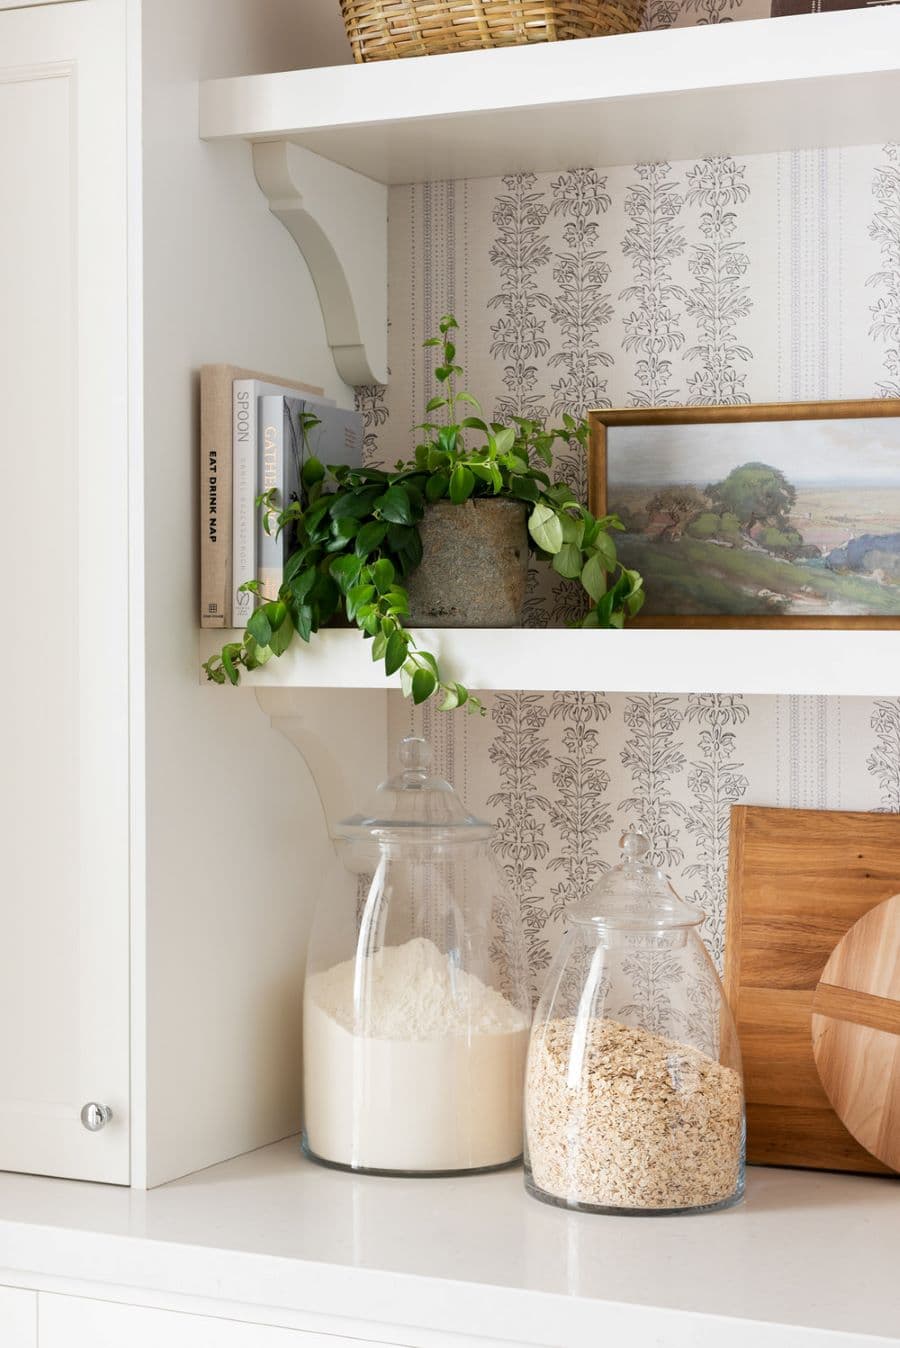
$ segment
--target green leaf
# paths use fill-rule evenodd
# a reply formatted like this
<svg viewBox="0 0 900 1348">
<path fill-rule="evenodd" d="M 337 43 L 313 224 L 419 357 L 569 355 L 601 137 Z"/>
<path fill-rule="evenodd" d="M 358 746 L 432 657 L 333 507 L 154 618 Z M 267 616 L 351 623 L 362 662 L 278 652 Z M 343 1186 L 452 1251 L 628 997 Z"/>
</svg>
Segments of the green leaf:
<svg viewBox="0 0 900 1348">
<path fill-rule="evenodd" d="M 600 531 L 594 540 L 593 545 L 595 551 L 600 557 L 607 571 L 611 571 L 616 567 L 617 557 L 615 542 L 604 532 Z"/>
<path fill-rule="evenodd" d="M 495 441 L 495 452 L 499 455 L 505 454 L 511 451 L 515 445 L 516 437 L 514 429 L 507 427 L 502 429 L 496 434 Z"/>
<path fill-rule="evenodd" d="M 582 544 L 584 533 L 584 521 L 580 518 L 576 519 L 567 514 L 560 514 L 560 520 L 563 532 L 563 539 L 565 543 L 573 543 L 580 548 Z"/>
<path fill-rule="evenodd" d="M 412 674 L 414 671 L 411 667 L 410 663 L 405 663 L 400 670 L 400 675 L 401 689 L 404 697 L 410 697 L 412 692 Z"/>
<path fill-rule="evenodd" d="M 544 551 L 551 554 L 557 553 L 563 545 L 563 536 L 562 527 L 558 516 L 554 510 L 543 502 L 538 502 L 532 511 L 528 523 L 529 531 L 535 543 Z"/>
<path fill-rule="evenodd" d="M 255 579 L 244 582 L 239 588 L 239 592 L 259 594 L 260 590 L 260 582 Z"/>
<path fill-rule="evenodd" d="M 356 536 L 360 528 L 360 524 L 358 520 L 350 517 L 345 517 L 332 521 L 332 533 L 337 540 L 348 542 Z"/>
<path fill-rule="evenodd" d="M 354 555 L 347 555 L 336 558 L 331 562 L 330 571 L 333 578 L 337 581 L 344 593 L 355 583 L 360 573 L 363 564 L 361 559 Z"/>
<path fill-rule="evenodd" d="M 252 635 L 259 645 L 264 647 L 268 646 L 272 636 L 272 628 L 266 612 L 266 605 L 253 612 L 247 624 L 247 631 Z"/>
<path fill-rule="evenodd" d="M 419 668 L 412 676 L 412 695 L 414 703 L 418 705 L 431 697 L 437 685 L 437 679 L 432 670 Z"/>
<path fill-rule="evenodd" d="M 440 675 L 436 659 L 433 655 L 426 651 L 417 651 L 416 654 L 418 659 L 424 662 L 432 671 L 437 678 Z"/>
<path fill-rule="evenodd" d="M 311 607 L 307 605 L 300 605 L 295 612 L 294 617 L 294 622 L 297 634 L 304 642 L 308 642 L 313 629 L 313 612 Z"/>
<path fill-rule="evenodd" d="M 354 544 L 356 555 L 361 558 L 366 557 L 379 548 L 387 533 L 388 526 L 383 520 L 373 520 L 364 524 L 357 534 Z"/>
<path fill-rule="evenodd" d="M 337 494 L 332 503 L 329 499 L 330 512 L 333 519 L 351 517 L 359 519 L 371 514 L 375 501 L 382 495 L 382 488 L 378 486 L 367 486 L 345 494 Z"/>
<path fill-rule="evenodd" d="M 463 463 L 458 463 L 454 469 L 450 479 L 449 490 L 450 497 L 454 504 L 462 504 L 470 497 L 475 485 L 475 479 L 471 471 Z"/>
<path fill-rule="evenodd" d="M 512 494 L 520 499 L 533 502 L 537 502 L 539 498 L 539 488 L 532 478 L 516 474 L 510 476 L 509 487 Z"/>
<path fill-rule="evenodd" d="M 460 391 L 456 396 L 456 402 L 462 402 L 481 410 L 481 404 L 477 398 L 471 394 L 465 391 Z M 463 422 L 463 425 L 467 425 L 467 422 Z"/>
<path fill-rule="evenodd" d="M 450 479 L 449 473 L 443 472 L 437 472 L 430 476 L 426 482 L 425 487 L 425 494 L 428 501 L 433 503 L 445 496 L 446 496 Z"/>
<path fill-rule="evenodd" d="M 448 399 L 443 396 L 439 395 L 432 398 L 426 405 L 425 412 L 430 413 L 448 405 Z"/>
<path fill-rule="evenodd" d="M 383 596 L 385 602 L 388 606 L 388 611 L 391 615 L 398 616 L 396 615 L 404 616 L 409 613 L 409 602 L 407 592 L 403 589 L 395 588 Z"/>
<path fill-rule="evenodd" d="M 387 644 L 387 638 L 380 629 L 374 636 L 372 644 L 372 658 L 373 662 L 377 662 L 383 659 L 386 652 Z"/>
<path fill-rule="evenodd" d="M 596 604 L 606 592 L 607 586 L 606 572 L 599 554 L 595 554 L 588 559 L 581 572 L 581 583 L 590 597 Z"/>
<path fill-rule="evenodd" d="M 569 542 L 564 542 L 559 551 L 554 555 L 553 566 L 556 571 L 565 578 L 572 579 L 579 577 L 582 571 L 582 554 L 580 549 L 576 544 Z"/>
<path fill-rule="evenodd" d="M 222 666 L 232 686 L 237 686 L 240 682 L 240 673 L 235 662 L 239 659 L 241 652 L 241 645 L 237 643 L 229 643 L 223 647 L 221 654 Z"/>
<path fill-rule="evenodd" d="M 459 325 L 456 319 L 451 313 L 442 317 L 439 324 L 439 332 L 444 335 L 451 330 L 458 329 Z"/>
<path fill-rule="evenodd" d="M 325 469 L 322 463 L 316 457 L 311 457 L 304 462 L 301 471 L 301 481 L 304 488 L 308 491 L 314 486 L 325 478 Z"/>
<path fill-rule="evenodd" d="M 294 636 L 294 626 L 290 614 L 286 612 L 284 620 L 273 633 L 269 647 L 274 656 L 282 656 L 290 645 Z"/>
<path fill-rule="evenodd" d="M 374 599 L 376 593 L 375 586 L 368 584 L 361 584 L 350 590 L 347 596 L 347 615 L 350 620 L 354 619 L 359 608 Z"/>
<path fill-rule="evenodd" d="M 388 558 L 382 558 L 376 562 L 372 568 L 372 578 L 379 593 L 383 595 L 391 589 L 395 578 L 395 567 Z"/>
<path fill-rule="evenodd" d="M 438 382 L 446 382 L 450 377 L 453 371 L 451 367 L 447 365 L 441 365 L 436 368 L 434 374 Z"/>
<path fill-rule="evenodd" d="M 479 417 L 467 417 L 461 423 L 461 427 L 465 429 L 476 429 L 482 431 L 485 435 L 490 435 L 490 429 L 483 419 Z M 457 398 L 477 405 L 476 400 L 472 399 L 466 394 L 458 394 Z"/>
<path fill-rule="evenodd" d="M 395 484 L 376 500 L 375 507 L 381 515 L 382 519 L 397 524 L 410 525 L 413 521 L 409 498 L 402 486 Z"/>
<path fill-rule="evenodd" d="M 401 630 L 395 630 L 388 640 L 385 657 L 385 665 L 386 673 L 390 675 L 397 671 L 406 662 L 408 639 L 407 634 Z"/>
<path fill-rule="evenodd" d="M 443 451 L 449 455 L 454 455 L 458 447 L 459 435 L 459 427 L 455 426 L 442 427 L 438 433 L 438 444 Z"/>
</svg>

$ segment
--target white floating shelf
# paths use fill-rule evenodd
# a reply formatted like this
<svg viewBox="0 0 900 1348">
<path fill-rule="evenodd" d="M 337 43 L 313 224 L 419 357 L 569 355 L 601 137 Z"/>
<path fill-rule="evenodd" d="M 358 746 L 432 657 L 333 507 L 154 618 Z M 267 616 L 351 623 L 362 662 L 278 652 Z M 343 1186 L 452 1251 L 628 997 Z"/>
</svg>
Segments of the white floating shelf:
<svg viewBox="0 0 900 1348">
<path fill-rule="evenodd" d="M 875 143 L 900 137 L 900 7 L 881 8 L 716 25 L 479 52 L 208 81 L 200 90 L 200 135 L 207 139 L 286 140 L 382 183 L 395 184 L 577 166 L 688 158 L 717 153 L 746 154 L 805 147 Z"/>
<path fill-rule="evenodd" d="M 900 696 L 900 631 L 680 630 L 631 629 L 624 632 L 596 632 L 561 629 L 417 630 L 416 642 L 439 658 L 444 673 L 473 689 L 578 690 L 617 692 L 720 692 L 881 696 Z M 335 629 L 318 634 L 308 646 L 297 641 L 286 654 L 243 680 L 255 688 L 312 688 L 379 689 L 397 686 L 397 679 L 385 681 L 382 665 L 371 662 L 370 647 L 355 630 Z M 201 637 L 201 660 L 213 654 L 225 640 L 239 639 L 239 634 L 204 632 Z"/>
<path fill-rule="evenodd" d="M 900 1344 L 897 1281 L 898 1186 L 894 1180 L 749 1167 L 745 1204 L 720 1214 L 640 1220 L 567 1213 L 527 1197 L 520 1170 L 454 1179 L 377 1179 L 340 1174 L 303 1162 L 296 1139 L 260 1150 L 145 1194 L 107 1186 L 12 1175 L 0 1176 L 0 1261 L 4 1283 L 255 1322 L 267 1321 L 313 1332 L 296 1336 L 299 1345 L 478 1345 L 659 1348 L 895 1348 Z M 228 1325 L 206 1336 L 198 1326 L 198 1343 L 233 1343 Z M 258 1331 L 259 1344 L 283 1340 Z"/>
</svg>

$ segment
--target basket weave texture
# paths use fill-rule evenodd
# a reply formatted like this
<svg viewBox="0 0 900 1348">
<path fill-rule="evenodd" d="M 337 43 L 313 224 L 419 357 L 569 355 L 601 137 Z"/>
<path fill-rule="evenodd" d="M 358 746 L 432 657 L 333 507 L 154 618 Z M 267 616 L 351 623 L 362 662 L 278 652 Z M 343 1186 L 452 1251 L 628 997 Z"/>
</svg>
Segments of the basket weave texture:
<svg viewBox="0 0 900 1348">
<path fill-rule="evenodd" d="M 356 63 L 371 61 L 633 32 L 639 28 L 646 0 L 340 0 L 344 19 Z"/>
</svg>

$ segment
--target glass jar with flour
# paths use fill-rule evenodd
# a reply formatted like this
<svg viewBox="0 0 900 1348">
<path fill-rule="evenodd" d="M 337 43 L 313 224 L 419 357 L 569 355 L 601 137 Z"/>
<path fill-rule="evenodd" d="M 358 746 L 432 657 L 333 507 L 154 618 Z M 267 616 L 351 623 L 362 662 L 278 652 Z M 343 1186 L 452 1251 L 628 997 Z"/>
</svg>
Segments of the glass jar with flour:
<svg viewBox="0 0 900 1348">
<path fill-rule="evenodd" d="M 339 825 L 343 859 L 358 878 L 355 899 L 323 898 L 316 915 L 308 957 L 304 1001 L 304 1151 L 317 1162 L 356 1171 L 404 1175 L 453 1174 L 498 1168 L 516 1161 L 522 1153 L 523 1078 L 530 1020 L 530 1000 L 524 937 L 517 912 L 490 846 L 493 827 L 469 814 L 449 783 L 431 774 L 431 752 L 425 740 L 408 737 L 400 745 L 400 771 L 379 786 L 372 809 Z"/>
</svg>

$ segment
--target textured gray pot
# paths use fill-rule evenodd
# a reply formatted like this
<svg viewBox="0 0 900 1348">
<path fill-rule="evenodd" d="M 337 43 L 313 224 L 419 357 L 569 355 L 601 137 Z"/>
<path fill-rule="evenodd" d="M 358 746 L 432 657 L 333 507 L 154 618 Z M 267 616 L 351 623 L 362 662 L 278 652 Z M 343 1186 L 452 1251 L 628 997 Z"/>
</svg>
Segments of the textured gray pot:
<svg viewBox="0 0 900 1348">
<path fill-rule="evenodd" d="M 429 506 L 419 527 L 423 545 L 423 558 L 418 568 L 406 581 L 410 602 L 409 626 L 431 627 L 514 627 L 522 624 L 528 564 L 527 505 L 523 502 L 485 498 L 457 505 L 445 500 Z"/>
</svg>

